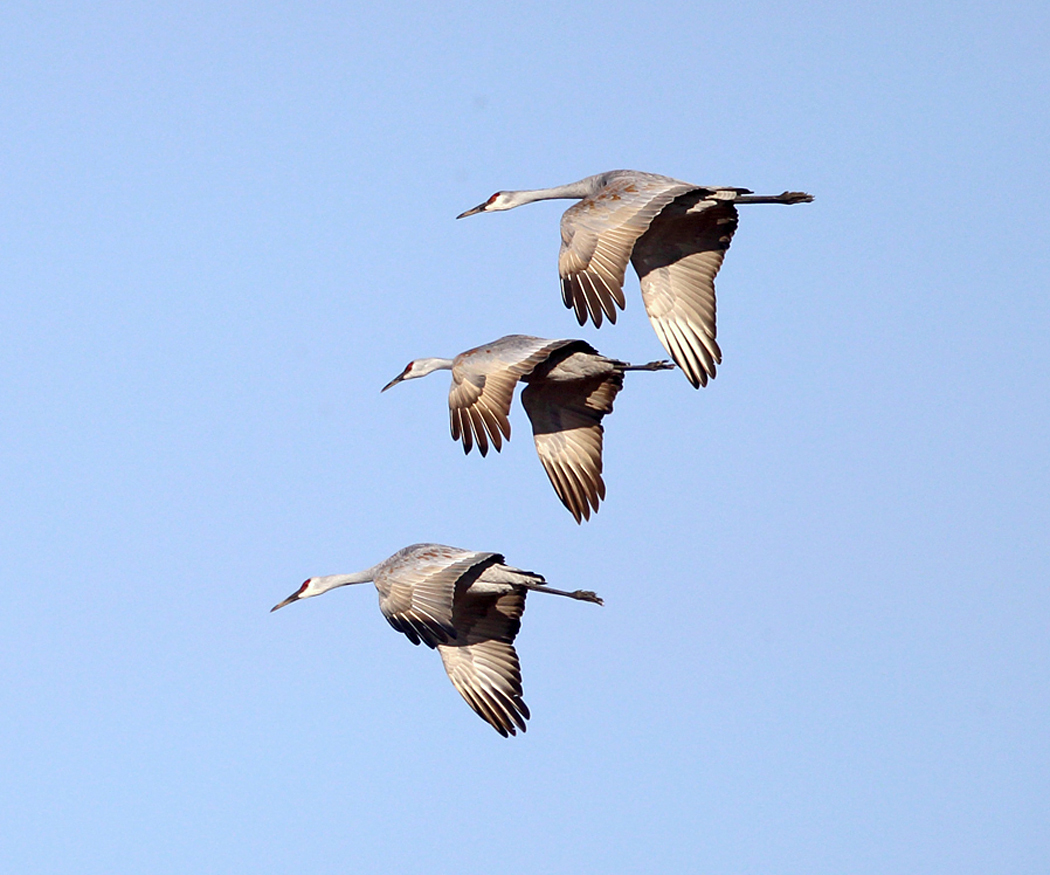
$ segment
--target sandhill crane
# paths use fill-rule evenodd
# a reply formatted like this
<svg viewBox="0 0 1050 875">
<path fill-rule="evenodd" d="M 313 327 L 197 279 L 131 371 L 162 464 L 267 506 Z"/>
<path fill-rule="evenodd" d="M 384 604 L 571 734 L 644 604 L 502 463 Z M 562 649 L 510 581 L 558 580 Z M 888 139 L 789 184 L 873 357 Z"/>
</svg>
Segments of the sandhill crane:
<svg viewBox="0 0 1050 875">
<path fill-rule="evenodd" d="M 510 439 L 509 413 L 515 385 L 519 380 L 527 384 L 520 396 L 532 425 L 536 450 L 557 495 L 576 520 L 589 519 L 606 495 L 602 475 L 603 417 L 612 411 L 613 401 L 622 387 L 625 370 L 661 370 L 675 367 L 665 360 L 636 366 L 602 356 L 584 340 L 551 340 L 522 335 L 511 335 L 463 352 L 453 359 L 429 358 L 413 360 L 381 392 L 404 380 L 423 377 L 437 370 L 452 370 L 449 402 L 452 439 L 462 441 L 465 454 L 470 452 L 476 442 L 483 457 L 487 454 L 490 439 L 496 450 L 501 451 L 503 437 Z"/>
<path fill-rule="evenodd" d="M 716 338 L 714 280 L 738 224 L 736 204 L 771 203 L 793 204 L 813 201 L 812 195 L 792 191 L 772 196 L 755 196 L 746 188 L 699 186 L 664 176 L 629 170 L 615 170 L 549 189 L 495 192 L 486 202 L 457 216 L 505 210 L 539 200 L 567 198 L 581 199 L 562 214 L 559 265 L 563 302 L 574 309 L 580 326 L 590 318 L 600 328 L 603 313 L 615 324 L 617 307 L 624 309 L 623 283 L 629 259 L 639 277 L 644 304 L 659 339 L 696 389 L 714 377 L 722 356 Z"/>
<path fill-rule="evenodd" d="M 295 601 L 315 596 L 344 585 L 373 582 L 379 593 L 380 610 L 394 629 L 405 634 L 416 646 L 422 642 L 439 652 L 450 680 L 471 708 L 505 737 L 525 730 L 530 713 L 523 700 L 520 665 L 513 643 L 519 630 L 527 593 L 531 590 L 601 604 L 602 600 L 593 592 L 580 590 L 568 592 L 548 587 L 541 575 L 506 565 L 501 553 L 474 552 L 437 544 L 422 543 L 406 547 L 375 566 L 360 572 L 309 578 L 293 594 L 272 608 L 271 612 Z"/>
</svg>

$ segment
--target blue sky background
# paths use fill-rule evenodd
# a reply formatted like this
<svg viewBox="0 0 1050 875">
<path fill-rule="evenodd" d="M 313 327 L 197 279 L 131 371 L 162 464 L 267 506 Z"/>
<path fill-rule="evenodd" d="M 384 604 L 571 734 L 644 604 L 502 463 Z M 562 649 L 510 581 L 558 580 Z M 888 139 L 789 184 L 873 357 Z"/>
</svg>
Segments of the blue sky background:
<svg viewBox="0 0 1050 875">
<path fill-rule="evenodd" d="M 1050 13 L 1044 3 L 813 3 L 413 4 L 394 1 L 363 12 L 356 4 L 7 3 L 0 29 L 0 503 L 4 607 L 0 627 L 0 869 L 12 872 L 408 872 L 445 868 L 512 873 L 962 873 L 1047 871 L 1050 866 L 1050 464 L 1050 51 Z M 631 374 L 606 431 L 607 503 L 580 528 L 552 495 L 516 401 L 513 440 L 499 457 L 465 457 L 448 437 L 445 375 L 378 394 L 414 357 L 447 356 L 510 332 L 586 339 L 608 355 L 640 362 L 663 356 L 629 274 L 627 309 L 616 326 L 579 328 L 560 302 L 556 271 L 560 201 L 454 222 L 495 190 L 552 186 L 619 166 L 767 192 L 810 190 L 811 206 L 747 208 L 718 283 L 723 368 L 699 393 L 678 374 Z M 563 587 L 597 589 L 606 607 L 533 596 L 518 640 L 532 720 L 527 735 L 504 741 L 467 709 L 431 652 L 411 646 L 382 620 L 372 588 L 355 587 L 269 614 L 306 576 L 360 569 L 424 539 L 501 553 Z"/>
</svg>

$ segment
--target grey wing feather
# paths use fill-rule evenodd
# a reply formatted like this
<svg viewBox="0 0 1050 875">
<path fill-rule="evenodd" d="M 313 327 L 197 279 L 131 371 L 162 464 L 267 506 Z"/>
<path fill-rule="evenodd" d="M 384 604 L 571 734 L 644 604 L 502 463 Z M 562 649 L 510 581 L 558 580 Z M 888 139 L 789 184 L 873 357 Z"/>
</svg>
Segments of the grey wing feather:
<svg viewBox="0 0 1050 875">
<path fill-rule="evenodd" d="M 655 217 L 678 196 L 697 189 L 695 185 L 655 175 L 637 175 L 611 179 L 598 194 L 585 198 L 564 212 L 561 222 L 562 243 L 559 258 L 563 303 L 573 309 L 580 325 L 585 324 L 589 315 L 596 327 L 601 327 L 603 312 L 613 324 L 616 320 L 616 307 L 624 308 L 623 286 L 626 268 L 636 241 L 644 234 Z"/>
<path fill-rule="evenodd" d="M 394 568 L 378 572 L 374 581 L 380 594 L 380 608 L 391 626 L 404 634 L 415 644 L 424 643 L 432 647 L 455 640 L 458 634 L 453 621 L 453 604 L 458 582 L 465 581 L 467 585 L 483 573 L 488 566 L 502 560 L 498 554 L 463 551 L 431 545 L 420 545 L 431 549 L 421 549 Z"/>
<path fill-rule="evenodd" d="M 612 410 L 613 401 L 623 384 L 623 371 L 617 367 L 605 374 L 567 383 L 549 382 L 531 383 L 522 391 L 522 402 L 531 421 L 537 453 L 557 495 L 576 520 L 589 519 L 592 509 L 597 512 L 601 500 L 605 499 L 605 485 L 602 477 L 603 417 Z"/>
<path fill-rule="evenodd" d="M 636 244 L 631 260 L 639 276 L 644 305 L 659 339 L 694 387 L 699 387 L 715 376 L 717 364 L 721 362 L 721 353 L 716 340 L 716 305 L 714 281 L 737 226 L 737 211 L 731 202 L 710 200 L 691 196 L 680 198 L 658 218 Z"/>
<path fill-rule="evenodd" d="M 503 438 L 509 439 L 511 434 L 509 415 L 515 385 L 520 378 L 530 372 L 555 350 L 571 342 L 567 340 L 550 340 L 519 335 L 512 335 L 459 354 L 453 366 L 449 400 L 451 433 L 454 440 L 462 440 L 465 453 L 469 453 L 476 442 L 483 457 L 487 454 L 490 440 L 497 451 L 501 451 Z"/>
<path fill-rule="evenodd" d="M 530 712 L 524 702 L 519 659 L 513 645 L 525 604 L 525 591 L 516 590 L 494 597 L 490 595 L 474 595 L 461 589 L 456 601 L 457 640 L 437 647 L 450 680 L 471 708 L 503 736 L 515 735 L 517 730 L 525 731 Z"/>
</svg>

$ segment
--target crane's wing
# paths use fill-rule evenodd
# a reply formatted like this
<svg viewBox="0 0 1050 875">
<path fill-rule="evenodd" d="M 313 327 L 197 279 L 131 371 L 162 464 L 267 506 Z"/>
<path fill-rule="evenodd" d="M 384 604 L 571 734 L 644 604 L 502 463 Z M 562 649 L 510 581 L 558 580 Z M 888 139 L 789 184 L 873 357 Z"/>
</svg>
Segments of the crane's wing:
<svg viewBox="0 0 1050 875">
<path fill-rule="evenodd" d="M 589 517 L 592 509 L 597 512 L 600 501 L 605 498 L 605 486 L 602 476 L 603 416 L 612 411 L 613 402 L 623 383 L 623 372 L 615 367 L 604 374 L 568 382 L 550 381 L 531 383 L 522 391 L 521 399 L 532 424 L 535 444 L 540 459 L 558 497 L 578 522 Z"/>
<path fill-rule="evenodd" d="M 573 309 L 580 326 L 585 324 L 589 314 L 596 327 L 601 327 L 603 310 L 612 324 L 616 321 L 616 305 L 623 309 L 625 305 L 623 287 L 626 267 L 636 240 L 644 234 L 655 217 L 678 196 L 697 189 L 695 185 L 652 174 L 643 178 L 632 177 L 614 178 L 604 185 L 598 194 L 585 198 L 565 211 L 561 220 L 561 244 L 559 263 L 563 302 Z"/>
<path fill-rule="evenodd" d="M 488 566 L 503 560 L 498 554 L 469 552 L 435 545 L 425 545 L 393 566 L 376 573 L 375 582 L 380 594 L 380 608 L 390 625 L 407 636 L 416 646 L 422 642 L 432 647 L 455 640 L 458 633 L 453 621 L 453 605 L 457 583 L 462 580 L 469 586 Z"/>
<path fill-rule="evenodd" d="M 496 450 L 501 451 L 503 436 L 509 440 L 511 433 L 509 414 L 515 385 L 520 377 L 530 372 L 555 350 L 573 341 L 567 340 L 550 340 L 519 335 L 511 335 L 489 344 L 469 350 L 456 357 L 453 367 L 449 400 L 451 433 L 454 440 L 462 440 L 464 452 L 469 454 L 476 440 L 481 456 L 487 455 L 490 438 Z"/>
<path fill-rule="evenodd" d="M 704 199 L 690 195 L 679 199 L 659 216 L 635 245 L 631 260 L 639 276 L 644 305 L 660 341 L 694 386 L 699 387 L 715 376 L 717 364 L 721 362 L 721 353 L 716 340 L 716 306 L 714 282 L 737 226 L 737 211 L 731 202 Z"/>
<path fill-rule="evenodd" d="M 523 700 L 520 665 L 513 641 L 518 631 L 525 604 L 525 592 L 516 590 L 498 596 L 470 594 L 461 588 L 455 607 L 455 623 L 457 634 L 455 641 L 437 646 L 449 678 L 471 708 L 503 736 L 515 735 L 518 728 L 524 732 L 530 712 Z"/>
</svg>

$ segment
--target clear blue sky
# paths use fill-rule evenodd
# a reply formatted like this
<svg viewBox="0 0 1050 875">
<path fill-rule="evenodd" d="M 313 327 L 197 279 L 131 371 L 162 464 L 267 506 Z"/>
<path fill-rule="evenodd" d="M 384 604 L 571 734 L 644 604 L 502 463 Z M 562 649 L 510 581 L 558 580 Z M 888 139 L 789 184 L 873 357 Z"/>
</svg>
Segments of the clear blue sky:
<svg viewBox="0 0 1050 875">
<path fill-rule="evenodd" d="M 7 3 L 0 29 L 0 536 L 4 605 L 0 624 L 0 870 L 22 873 L 416 872 L 431 869 L 525 873 L 995 873 L 1050 871 L 1050 219 L 1050 13 L 1044 3 L 820 3 L 406 4 L 393 0 L 362 13 L 359 4 Z M 586 339 L 607 354 L 639 362 L 662 356 L 630 274 L 627 309 L 616 326 L 579 328 L 561 304 L 556 274 L 560 202 L 453 221 L 495 190 L 552 186 L 622 166 L 704 183 L 814 192 L 811 206 L 747 208 L 718 283 L 723 368 L 699 393 L 676 374 L 631 374 L 606 430 L 608 499 L 595 519 L 579 528 L 552 496 L 516 401 L 513 440 L 500 456 L 465 458 L 448 434 L 444 376 L 378 392 L 412 357 L 445 356 L 510 332 Z M 412 646 L 383 622 L 373 590 L 356 586 L 269 614 L 306 576 L 360 569 L 423 539 L 501 553 L 562 587 L 597 589 L 606 607 L 532 597 L 518 642 L 532 719 L 527 735 L 505 741 L 475 717 L 447 681 L 436 653 Z"/>
</svg>

